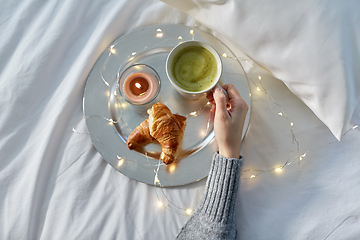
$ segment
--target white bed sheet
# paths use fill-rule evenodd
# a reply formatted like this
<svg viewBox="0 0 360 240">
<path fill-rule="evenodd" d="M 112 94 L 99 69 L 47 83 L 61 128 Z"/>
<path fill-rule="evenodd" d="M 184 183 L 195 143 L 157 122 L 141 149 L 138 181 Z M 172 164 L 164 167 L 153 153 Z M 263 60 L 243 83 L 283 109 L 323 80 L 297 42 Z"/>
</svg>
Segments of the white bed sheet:
<svg viewBox="0 0 360 240">
<path fill-rule="evenodd" d="M 185 209 L 195 209 L 202 196 L 205 180 L 181 187 L 161 189 L 137 182 L 120 174 L 103 160 L 92 144 L 82 117 L 82 96 L 87 76 L 102 51 L 120 36 L 138 27 L 158 23 L 179 23 L 197 27 L 210 32 L 206 27 L 178 10 L 158 1 L 129 0 L 125 1 L 29 1 L 0 1 L 0 212 L 0 239 L 173 239 L 180 228 L 188 218 Z M 234 43 L 212 32 L 234 49 L 251 80 L 252 100 L 251 125 L 242 146 L 242 153 L 245 158 L 237 210 L 240 239 L 357 239 L 360 235 L 359 221 L 360 211 L 359 200 L 360 165 L 358 161 L 360 140 L 359 128 L 350 130 L 339 143 L 329 130 L 300 99 L 294 96 L 282 82 L 274 78 L 234 47 Z M 296 160 L 281 171 L 250 171 L 250 169 L 270 170 L 306 153 L 301 162 Z M 360 123 L 360 108 L 358 105 L 347 129 Z M 290 131 L 292 122 L 295 141 Z M 73 128 L 84 134 L 73 133 Z M 159 205 L 160 199 L 165 206 Z M 252 174 L 257 177 L 249 179 Z"/>
<path fill-rule="evenodd" d="M 198 0 L 186 0 L 182 1 L 170 0 L 162 0 L 191 15 L 198 21 L 234 41 L 242 51 L 276 77 L 284 82 L 290 90 L 308 106 L 339 140 L 346 131 L 347 126 L 360 99 L 360 75 L 357 67 L 360 63 L 360 11 L 360 2 L 356 0 L 342 1 L 305 0 L 301 1 L 293 0 L 256 1 L 248 0 L 228 0 L 220 1 Z"/>
</svg>

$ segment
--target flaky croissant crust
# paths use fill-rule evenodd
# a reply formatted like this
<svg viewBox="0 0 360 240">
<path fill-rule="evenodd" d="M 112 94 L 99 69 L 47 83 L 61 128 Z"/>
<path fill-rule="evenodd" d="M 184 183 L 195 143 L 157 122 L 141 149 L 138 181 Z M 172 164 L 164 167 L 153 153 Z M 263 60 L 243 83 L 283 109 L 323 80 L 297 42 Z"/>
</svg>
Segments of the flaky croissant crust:
<svg viewBox="0 0 360 240">
<path fill-rule="evenodd" d="M 154 138 L 161 144 L 162 148 L 161 160 L 166 164 L 172 163 L 175 159 L 177 155 L 178 150 L 182 140 L 186 124 L 186 117 L 180 115 L 176 115 L 172 114 L 169 108 L 165 105 L 161 103 L 156 103 L 149 112 L 149 123 L 150 135 Z"/>
<path fill-rule="evenodd" d="M 130 150 L 135 149 L 139 147 L 141 147 L 153 141 L 155 139 L 150 135 L 149 124 L 148 119 L 146 119 L 138 126 L 135 129 L 129 136 L 127 140 L 127 145 Z"/>
<path fill-rule="evenodd" d="M 160 158 L 165 164 L 169 164 L 173 162 L 176 158 L 178 151 L 180 145 L 182 140 L 185 128 L 187 118 L 183 116 L 176 114 L 172 114 L 169 108 L 165 105 L 161 103 L 154 104 L 150 110 L 148 110 L 149 118 L 143 121 L 129 136 L 127 141 L 127 145 L 130 150 L 143 146 L 155 140 L 161 144 L 162 148 L 162 152 Z"/>
</svg>

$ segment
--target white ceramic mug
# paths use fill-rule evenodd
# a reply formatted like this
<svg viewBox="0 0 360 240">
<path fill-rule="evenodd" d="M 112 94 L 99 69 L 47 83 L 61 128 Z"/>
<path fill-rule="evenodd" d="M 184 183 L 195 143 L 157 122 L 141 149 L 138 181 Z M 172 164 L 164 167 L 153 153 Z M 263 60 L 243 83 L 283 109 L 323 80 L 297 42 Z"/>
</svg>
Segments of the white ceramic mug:
<svg viewBox="0 0 360 240">
<path fill-rule="evenodd" d="M 206 95 L 217 85 L 220 79 L 222 72 L 222 62 L 220 57 L 216 50 L 208 44 L 203 42 L 197 41 L 186 41 L 179 44 L 172 49 L 169 54 L 166 61 L 166 73 L 170 81 L 177 91 L 185 98 L 194 100 Z M 217 71 L 216 75 L 213 79 L 212 85 L 203 90 L 199 91 L 187 91 L 177 84 L 174 74 L 171 68 L 174 57 L 180 51 L 185 48 L 192 46 L 199 46 L 204 48 L 208 50 L 215 58 L 217 67 Z M 226 91 L 223 92 L 227 95 Z"/>
</svg>

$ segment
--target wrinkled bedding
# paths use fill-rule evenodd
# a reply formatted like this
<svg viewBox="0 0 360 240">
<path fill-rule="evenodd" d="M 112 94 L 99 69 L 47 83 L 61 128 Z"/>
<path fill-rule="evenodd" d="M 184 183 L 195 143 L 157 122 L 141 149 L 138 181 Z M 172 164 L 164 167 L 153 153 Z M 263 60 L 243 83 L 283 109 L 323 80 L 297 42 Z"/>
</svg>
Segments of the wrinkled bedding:
<svg viewBox="0 0 360 240">
<path fill-rule="evenodd" d="M 247 73 L 252 100 L 251 123 L 242 145 L 242 154 L 245 159 L 237 205 L 237 222 L 240 239 L 357 239 L 360 235 L 359 221 L 360 173 L 359 155 L 360 131 L 356 126 L 360 123 L 359 95 L 360 91 L 359 25 L 360 19 L 358 2 L 322 1 L 305 1 L 301 3 L 274 1 L 257 2 L 247 1 L 172 1 L 142 0 L 104 1 L 0 1 L 0 239 L 172 239 L 189 217 L 187 209 L 195 209 L 201 198 L 206 179 L 182 187 L 158 188 L 138 182 L 123 175 L 104 161 L 91 142 L 83 117 L 82 100 L 87 77 L 99 56 L 116 39 L 136 28 L 157 23 L 172 23 L 198 27 L 218 37 L 234 51 Z"/>
</svg>

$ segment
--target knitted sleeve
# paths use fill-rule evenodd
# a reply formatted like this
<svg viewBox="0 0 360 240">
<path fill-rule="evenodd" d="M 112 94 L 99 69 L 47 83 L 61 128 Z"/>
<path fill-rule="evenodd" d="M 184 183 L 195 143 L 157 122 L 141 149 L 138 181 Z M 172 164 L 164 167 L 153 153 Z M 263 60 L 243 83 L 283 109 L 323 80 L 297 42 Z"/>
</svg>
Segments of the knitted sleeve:
<svg viewBox="0 0 360 240">
<path fill-rule="evenodd" d="M 187 240 L 194 239 L 198 240 L 203 239 L 209 240 L 214 239 L 237 239 L 237 232 L 235 211 L 235 207 L 240 175 L 240 171 L 243 160 L 241 159 L 227 158 L 222 156 L 217 153 L 214 153 L 211 167 L 205 188 L 204 194 L 197 209 L 182 228 L 179 233 L 176 239 Z"/>
</svg>

